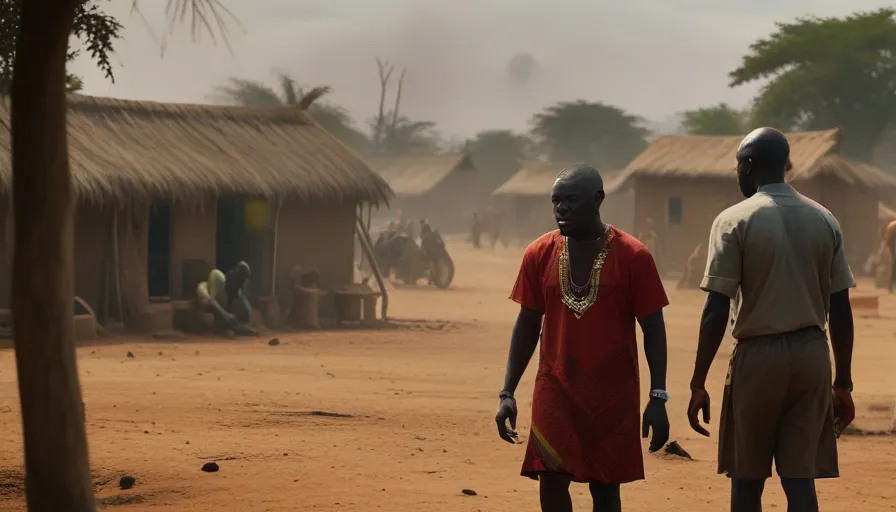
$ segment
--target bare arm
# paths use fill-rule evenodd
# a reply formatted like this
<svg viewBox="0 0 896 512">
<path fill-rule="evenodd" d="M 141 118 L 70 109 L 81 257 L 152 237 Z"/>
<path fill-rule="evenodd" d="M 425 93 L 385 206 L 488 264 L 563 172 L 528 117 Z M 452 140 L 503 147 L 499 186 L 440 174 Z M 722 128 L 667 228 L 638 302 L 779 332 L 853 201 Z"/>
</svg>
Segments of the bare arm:
<svg viewBox="0 0 896 512">
<path fill-rule="evenodd" d="M 691 389 L 704 389 L 709 370 L 723 340 L 728 323 L 730 306 L 730 300 L 728 296 L 717 292 L 710 291 L 703 309 L 700 326 L 697 353 L 694 371 L 690 385 Z"/>
<path fill-rule="evenodd" d="M 739 233 L 741 221 L 738 217 L 732 218 L 724 211 L 713 222 L 708 243 L 707 266 L 700 288 L 708 293 L 702 314 L 699 330 L 697 352 L 694 371 L 691 382 L 691 390 L 704 390 L 708 373 L 724 337 L 728 324 L 731 301 L 737 298 L 742 274 L 743 253 Z"/>
<path fill-rule="evenodd" d="M 667 352 L 667 342 L 663 308 L 669 303 L 652 257 L 646 252 L 634 261 L 637 266 L 634 283 L 637 289 L 634 302 L 634 310 L 643 334 L 645 355 L 650 372 L 651 390 L 666 392 Z M 651 396 L 645 408 L 642 420 L 642 437 L 647 438 L 653 432 L 649 447 L 649 452 L 655 452 L 664 446 L 669 438 L 669 422 L 666 407 L 666 398 L 659 396 Z"/>
<path fill-rule="evenodd" d="M 854 340 L 854 325 L 848 288 L 831 294 L 829 317 L 830 338 L 835 360 L 835 374 L 834 385 L 842 389 L 852 389 L 851 363 Z"/>
<path fill-rule="evenodd" d="M 835 386 L 841 389 L 852 390 L 851 364 L 854 336 L 854 327 L 849 292 L 849 288 L 856 286 L 855 280 L 848 263 L 844 247 L 842 234 L 839 225 L 835 225 L 834 233 L 834 253 L 831 266 L 831 290 L 828 320 L 831 343 L 834 354 L 836 373 L 834 381 Z"/>
<path fill-rule="evenodd" d="M 504 391 L 514 394 L 519 383 L 529 363 L 538 343 L 541 330 L 542 314 L 533 310 L 521 307 L 512 331 L 510 347 L 506 369 Z"/>
<path fill-rule="evenodd" d="M 662 308 L 656 312 L 638 321 L 644 336 L 644 349 L 650 373 L 651 390 L 666 390 L 667 358 L 667 338 Z"/>
</svg>

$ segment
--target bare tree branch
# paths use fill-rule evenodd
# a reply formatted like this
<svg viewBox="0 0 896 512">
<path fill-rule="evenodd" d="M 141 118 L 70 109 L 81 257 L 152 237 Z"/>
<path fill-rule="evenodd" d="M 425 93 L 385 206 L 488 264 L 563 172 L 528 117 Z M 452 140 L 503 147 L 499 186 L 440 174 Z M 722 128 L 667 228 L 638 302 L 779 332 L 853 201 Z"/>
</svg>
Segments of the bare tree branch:
<svg viewBox="0 0 896 512">
<path fill-rule="evenodd" d="M 397 90 L 395 100 L 389 132 L 390 147 L 392 145 L 391 142 L 395 140 L 396 133 L 396 129 L 399 119 L 399 110 L 402 92 L 404 78 L 405 78 L 407 69 L 403 68 L 397 84 Z"/>
<path fill-rule="evenodd" d="M 383 140 L 383 130 L 385 126 L 385 101 L 388 83 L 392 74 L 394 67 L 386 61 L 376 58 L 380 81 L 381 88 L 378 112 L 374 128 L 374 149 L 380 151 Z"/>
</svg>

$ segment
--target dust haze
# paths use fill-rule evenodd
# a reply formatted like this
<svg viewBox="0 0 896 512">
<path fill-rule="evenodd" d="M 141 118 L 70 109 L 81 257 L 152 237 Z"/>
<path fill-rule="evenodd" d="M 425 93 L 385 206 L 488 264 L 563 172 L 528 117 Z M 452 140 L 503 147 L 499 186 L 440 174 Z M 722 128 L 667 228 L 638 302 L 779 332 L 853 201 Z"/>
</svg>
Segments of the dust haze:
<svg viewBox="0 0 896 512">
<path fill-rule="evenodd" d="M 739 2 L 732 0 L 629 0 L 625 2 L 582 0 L 557 0 L 550 2 L 531 0 L 222 0 L 240 22 L 230 24 L 232 54 L 222 43 L 213 44 L 207 36 L 193 43 L 187 26 L 177 27 L 168 40 L 165 55 L 160 52 L 160 40 L 166 32 L 165 1 L 140 1 L 141 16 L 130 13 L 131 1 L 115 0 L 106 9 L 126 26 L 122 40 L 117 43 L 115 84 L 105 79 L 85 54 L 70 69 L 85 78 L 87 94 L 154 101 L 209 103 L 213 87 L 229 77 L 266 81 L 275 86 L 273 69 L 284 70 L 307 85 L 331 85 L 335 90 L 329 100 L 348 109 L 362 127 L 376 110 L 378 87 L 375 56 L 408 68 L 401 110 L 413 119 L 436 121 L 445 137 L 469 137 L 479 130 L 496 128 L 525 129 L 531 115 L 552 102 L 577 99 L 598 100 L 614 104 L 647 118 L 654 129 L 665 130 L 672 116 L 682 110 L 722 102 L 744 107 L 759 86 L 728 89 L 727 76 L 753 41 L 773 31 L 775 22 L 803 15 L 838 16 L 888 5 L 879 0 L 857 0 L 849 4 L 830 0 L 800 0 Z M 538 66 L 526 84 L 512 82 L 507 71 L 508 61 L 516 54 L 531 54 Z"/>
</svg>

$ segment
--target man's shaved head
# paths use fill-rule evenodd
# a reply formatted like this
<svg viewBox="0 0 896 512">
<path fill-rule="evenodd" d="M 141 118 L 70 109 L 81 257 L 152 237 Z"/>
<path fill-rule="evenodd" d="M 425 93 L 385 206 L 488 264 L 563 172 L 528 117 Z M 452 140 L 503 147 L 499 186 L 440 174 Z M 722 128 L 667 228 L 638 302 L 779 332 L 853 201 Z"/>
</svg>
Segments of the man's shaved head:
<svg viewBox="0 0 896 512">
<path fill-rule="evenodd" d="M 574 164 L 562 169 L 558 175 L 556 181 L 562 181 L 570 183 L 574 183 L 593 194 L 603 191 L 603 182 L 600 173 L 593 167 L 586 164 Z"/>
<path fill-rule="evenodd" d="M 752 160 L 754 168 L 763 170 L 776 171 L 785 170 L 789 161 L 790 149 L 789 143 L 785 135 L 779 130 L 768 127 L 764 127 L 755 130 L 748 134 L 741 142 L 737 152 L 737 161 L 748 159 Z"/>
<path fill-rule="evenodd" d="M 248 278 L 250 275 L 250 266 L 244 261 L 239 261 L 234 268 L 234 272 L 241 277 Z"/>
<path fill-rule="evenodd" d="M 763 127 L 755 130 L 748 134 L 739 145 L 736 155 L 738 184 L 744 196 L 749 197 L 755 194 L 759 187 L 765 184 L 785 182 L 785 173 L 791 168 L 790 159 L 790 147 L 786 136 L 779 130 L 768 127 Z"/>
</svg>

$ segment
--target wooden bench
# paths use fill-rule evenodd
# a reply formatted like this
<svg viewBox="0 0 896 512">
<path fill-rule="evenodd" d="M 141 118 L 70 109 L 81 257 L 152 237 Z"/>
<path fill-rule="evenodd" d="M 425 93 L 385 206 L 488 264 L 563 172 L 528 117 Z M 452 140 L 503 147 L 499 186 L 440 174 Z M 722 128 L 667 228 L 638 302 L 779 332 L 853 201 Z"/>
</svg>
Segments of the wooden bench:
<svg viewBox="0 0 896 512">
<path fill-rule="evenodd" d="M 376 310 L 377 300 L 382 294 L 378 291 L 355 289 L 342 289 L 334 292 L 335 307 L 337 314 L 337 319 L 339 323 L 348 322 L 354 323 L 359 322 L 367 324 L 376 322 Z"/>
</svg>

